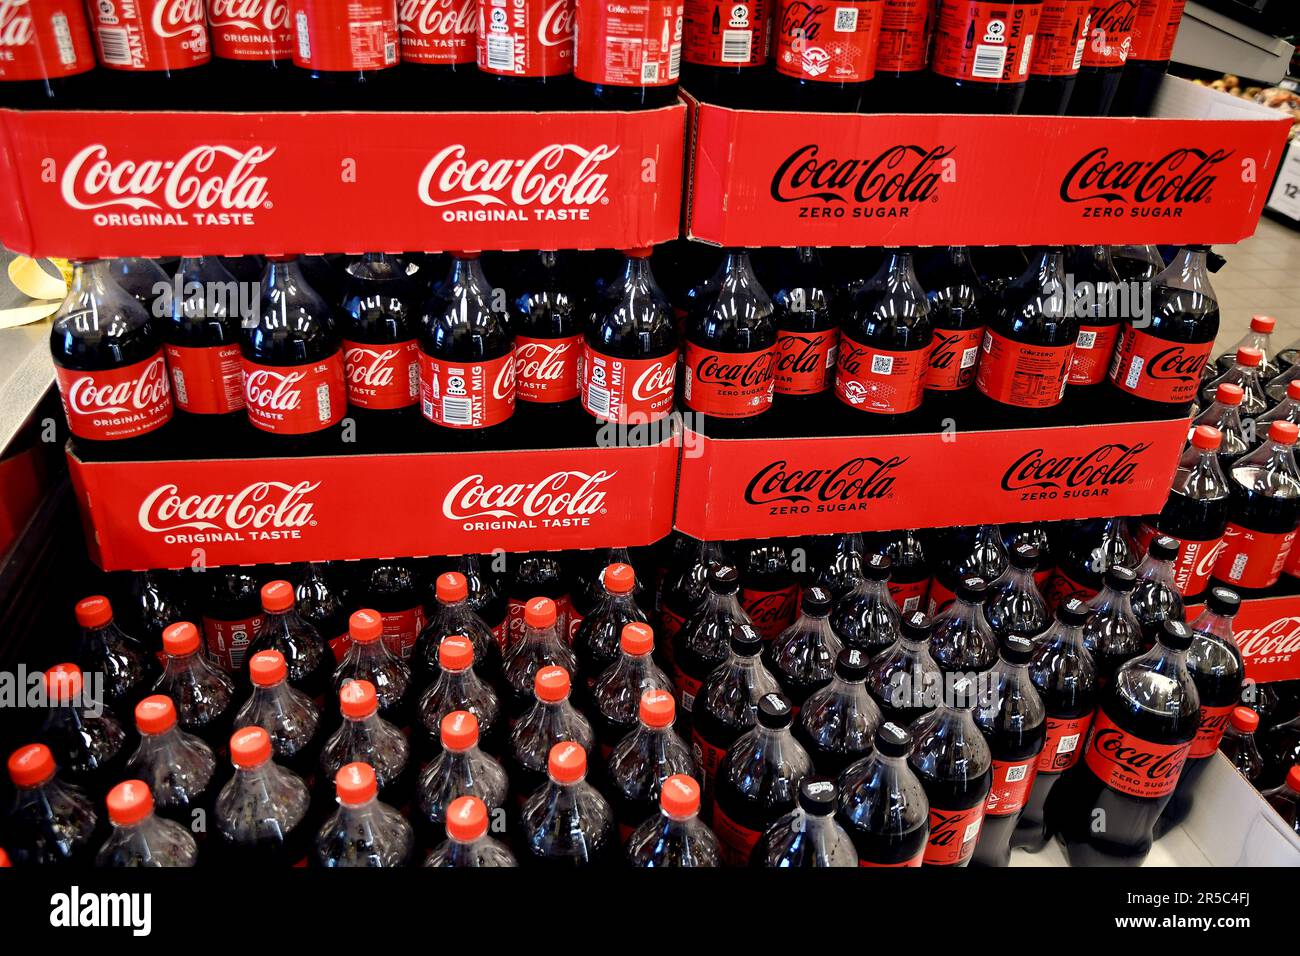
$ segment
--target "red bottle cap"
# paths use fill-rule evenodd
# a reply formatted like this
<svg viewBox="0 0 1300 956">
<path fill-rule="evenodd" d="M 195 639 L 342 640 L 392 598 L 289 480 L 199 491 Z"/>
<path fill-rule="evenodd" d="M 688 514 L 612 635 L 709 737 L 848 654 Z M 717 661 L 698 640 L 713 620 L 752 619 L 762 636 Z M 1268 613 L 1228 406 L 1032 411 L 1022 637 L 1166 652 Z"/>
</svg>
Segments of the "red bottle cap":
<svg viewBox="0 0 1300 956">
<path fill-rule="evenodd" d="M 1257 730 L 1259 723 L 1259 718 L 1257 713 L 1249 707 L 1239 706 L 1234 708 L 1230 715 L 1230 723 L 1238 731 L 1244 733 L 1252 733 Z"/>
<path fill-rule="evenodd" d="M 355 719 L 368 717 L 376 713 L 378 709 L 377 693 L 374 684 L 366 680 L 350 680 L 345 683 L 339 691 L 340 709 L 344 717 Z"/>
<path fill-rule="evenodd" d="M 564 668 L 557 666 L 549 666 L 539 670 L 536 674 L 534 680 L 535 695 L 539 701 L 550 703 L 556 703 L 565 699 L 570 694 L 570 678 L 568 673 Z"/>
<path fill-rule="evenodd" d="M 292 586 L 288 581 L 279 580 L 266 583 L 261 590 L 261 599 L 263 608 L 270 612 L 284 612 L 294 607 L 294 591 Z"/>
<path fill-rule="evenodd" d="M 346 765 L 340 769 L 335 778 L 337 798 L 341 803 L 349 805 L 358 805 L 376 797 L 378 790 L 377 780 L 374 770 L 368 763 L 354 762 Z"/>
<path fill-rule="evenodd" d="M 1214 450 L 1220 447 L 1222 440 L 1222 435 L 1217 427 L 1206 425 L 1199 425 L 1193 430 L 1192 445 L 1198 449 L 1207 450 Z"/>
<path fill-rule="evenodd" d="M 1236 358 L 1238 363 L 1247 367 L 1258 367 L 1263 362 L 1263 354 L 1259 349 L 1252 347 L 1242 347 L 1237 350 Z"/>
<path fill-rule="evenodd" d="M 660 801 L 661 809 L 671 817 L 684 818 L 697 814 L 700 806 L 700 789 L 698 784 L 690 775 L 674 774 L 665 779 L 661 790 Z"/>
<path fill-rule="evenodd" d="M 1270 440 L 1286 445 L 1293 445 L 1296 441 L 1299 430 L 1296 424 L 1285 421 L 1273 421 L 1270 426 L 1268 436 Z"/>
<path fill-rule="evenodd" d="M 349 619 L 349 636 L 353 642 L 364 644 L 372 642 L 381 638 L 383 631 L 383 620 L 381 615 L 376 611 L 369 609 L 360 609 L 352 614 Z"/>
<path fill-rule="evenodd" d="M 7 764 L 8 773 L 15 786 L 29 788 L 45 783 L 55 775 L 56 765 L 51 750 L 45 744 L 30 744 L 19 748 L 10 755 Z"/>
<path fill-rule="evenodd" d="M 180 621 L 166 627 L 163 632 L 162 639 L 165 653 L 170 656 L 185 656 L 197 652 L 200 645 L 198 630 L 194 624 L 184 621 Z"/>
<path fill-rule="evenodd" d="M 1240 404 L 1244 396 L 1244 392 L 1240 386 L 1230 383 L 1219 384 L 1216 390 L 1215 400 L 1221 404 L 1231 406 L 1236 406 Z"/>
<path fill-rule="evenodd" d="M 543 597 L 537 597 L 528 601 L 525 608 L 525 624 L 530 627 L 539 628 L 549 627 L 555 623 L 557 616 L 556 604 L 553 600 Z"/>
<path fill-rule="evenodd" d="M 230 740 L 230 753 L 233 764 L 240 768 L 253 768 L 265 763 L 272 758 L 272 745 L 268 733 L 261 727 L 250 726 L 236 730 Z"/>
<path fill-rule="evenodd" d="M 440 665 L 443 669 L 454 671 L 462 671 L 472 666 L 474 653 L 472 642 L 464 636 L 454 635 L 445 637 L 439 646 L 438 656 Z"/>
<path fill-rule="evenodd" d="M 480 258 L 481 252 L 479 251 L 473 251 L 465 250 L 463 251 L 453 251 L 450 253 L 454 258 L 461 259 L 467 259 L 471 260 Z"/>
<path fill-rule="evenodd" d="M 44 675 L 46 693 L 51 702 L 56 704 L 69 703 L 80 697 L 83 689 L 83 675 L 78 665 L 70 663 L 62 663 L 49 668 Z"/>
<path fill-rule="evenodd" d="M 587 757 L 584 748 L 578 743 L 571 741 L 561 741 L 551 748 L 548 759 L 548 770 L 550 777 L 558 783 L 565 784 L 575 783 L 585 776 L 587 769 Z"/>
<path fill-rule="evenodd" d="M 468 593 L 467 580 L 463 574 L 456 572 L 449 572 L 439 575 L 436 581 L 436 600 L 441 603 L 449 603 L 466 599 Z"/>
<path fill-rule="evenodd" d="M 1268 334 L 1274 332 L 1276 325 L 1276 319 L 1270 316 L 1261 314 L 1252 316 L 1250 326 L 1251 330 L 1255 332 Z"/>
<path fill-rule="evenodd" d="M 155 694 L 142 699 L 136 706 L 134 712 L 137 729 L 141 734 L 157 734 L 167 731 L 178 723 L 174 702 L 167 695 Z"/>
<path fill-rule="evenodd" d="M 113 616 L 110 602 L 105 596 L 95 595 L 81 599 L 75 606 L 75 617 L 80 626 L 88 628 L 104 626 L 112 621 Z"/>
<path fill-rule="evenodd" d="M 675 707 L 673 695 L 660 689 L 653 689 L 644 691 L 639 704 L 639 717 L 642 723 L 651 728 L 664 728 L 672 725 L 675 717 Z"/>
<path fill-rule="evenodd" d="M 1293 791 L 1300 792 L 1300 763 L 1291 767 L 1287 775 L 1286 781 L 1288 785 Z"/>
<path fill-rule="evenodd" d="M 639 259 L 649 258 L 653 251 L 653 247 L 646 247 L 642 248 L 638 248 L 622 250 L 627 257 Z"/>
<path fill-rule="evenodd" d="M 152 813 L 154 805 L 154 799 L 146 783 L 140 780 L 126 780 L 115 785 L 109 792 L 106 799 L 109 818 L 114 823 L 120 825 L 129 825 L 140 822 Z"/>
<path fill-rule="evenodd" d="M 479 738 L 479 724 L 476 716 L 469 711 L 459 710 L 445 715 L 440 724 L 440 739 L 445 750 L 456 752 L 462 752 L 476 745 Z"/>
<path fill-rule="evenodd" d="M 285 680 L 287 676 L 287 667 L 283 654 L 275 650 L 267 650 L 255 653 L 249 662 L 250 681 L 255 685 L 261 687 L 273 686 Z"/>
<path fill-rule="evenodd" d="M 633 622 L 625 625 L 620 636 L 620 645 L 623 652 L 635 656 L 639 656 L 652 652 L 654 647 L 654 636 L 653 631 L 649 625 L 641 622 Z"/>
<path fill-rule="evenodd" d="M 629 565 L 617 562 L 606 567 L 603 578 L 605 590 L 617 594 L 624 594 L 632 591 L 635 585 L 635 574 L 633 568 Z"/>
<path fill-rule="evenodd" d="M 0 868 L 10 868 L 12 864 L 7 854 L 2 847 L 0 849 Z"/>
<path fill-rule="evenodd" d="M 460 842 L 471 842 L 486 835 L 488 824 L 488 817 L 486 805 L 480 798 L 470 795 L 464 795 L 453 800 L 448 807 L 446 815 L 446 832 L 449 837 Z"/>
<path fill-rule="evenodd" d="M 1286 396 L 1291 399 L 1300 400 L 1300 378 L 1291 380 L 1288 384 Z"/>
</svg>

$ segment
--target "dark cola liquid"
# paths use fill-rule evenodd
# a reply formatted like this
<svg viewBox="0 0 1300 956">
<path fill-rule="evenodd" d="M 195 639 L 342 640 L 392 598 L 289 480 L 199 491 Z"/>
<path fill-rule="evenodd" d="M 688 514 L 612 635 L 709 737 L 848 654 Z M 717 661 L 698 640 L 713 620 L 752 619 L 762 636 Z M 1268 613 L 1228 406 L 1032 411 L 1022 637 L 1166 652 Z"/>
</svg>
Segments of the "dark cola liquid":
<svg viewBox="0 0 1300 956">
<path fill-rule="evenodd" d="M 1028 544 L 1038 549 L 1039 559 L 1033 575 L 1041 591 L 1052 576 L 1056 563 L 1055 547 L 1046 525 L 1039 523 L 1030 524 L 1002 525 L 1002 534 L 1004 545 L 1008 553 L 1019 544 Z"/>
<path fill-rule="evenodd" d="M 837 297 L 834 286 L 817 250 L 810 247 L 800 247 L 793 250 L 775 250 L 759 266 L 760 280 L 769 292 L 773 303 L 777 350 L 775 377 L 774 412 L 781 419 L 777 424 L 789 429 L 812 409 L 826 407 L 834 381 L 834 352 L 838 339 Z"/>
<path fill-rule="evenodd" d="M 741 547 L 741 604 L 753 623 L 756 630 L 768 641 L 772 640 L 794 621 L 798 613 L 799 585 L 790 566 L 790 557 L 784 543 L 778 540 L 748 542 Z"/>
<path fill-rule="evenodd" d="M 1182 620 L 1184 613 L 1182 597 L 1175 587 L 1158 580 L 1150 581 L 1140 578 L 1130 598 L 1130 604 L 1141 628 L 1145 646 L 1153 644 L 1163 622 L 1170 619 Z"/>
<path fill-rule="evenodd" d="M 1030 0 L 1009 0 L 990 15 L 1004 18 L 1002 34 L 1008 41 L 998 45 L 1004 58 L 1001 72 L 981 66 L 981 60 L 970 53 L 977 43 L 976 31 L 987 27 L 991 21 L 967 14 L 968 0 L 938 0 L 935 38 L 930 65 L 930 92 L 934 102 L 943 102 L 945 111 L 972 114 L 1014 114 L 1020 111 L 1028 74 L 1026 53 L 1031 52 L 1026 43 L 1032 43 L 1033 29 L 1041 3 Z M 1026 63 L 1024 77 L 1019 73 L 1022 60 Z"/>
<path fill-rule="evenodd" d="M 935 564 L 934 581 L 930 591 L 930 615 L 943 610 L 955 595 L 958 583 L 968 577 L 981 577 L 988 583 L 997 580 L 1009 565 L 1007 553 L 995 526 L 982 526 L 947 529 L 938 533 L 930 549 L 931 553 L 940 555 Z"/>
<path fill-rule="evenodd" d="M 974 383 L 979 358 L 979 348 L 986 319 L 982 305 L 984 293 L 965 246 L 932 250 L 918 261 L 917 270 L 919 281 L 927 293 L 934 336 L 926 377 L 926 400 L 932 412 L 943 415 Z"/>
<path fill-rule="evenodd" d="M 562 630 L 567 623 L 570 585 L 570 576 L 558 554 L 545 552 L 527 552 L 507 556 L 511 566 L 507 572 L 508 624 L 509 638 L 507 648 L 522 638 L 524 626 L 524 604 L 534 597 L 548 597 L 557 605 L 557 626 L 567 639 L 567 632 Z"/>
<path fill-rule="evenodd" d="M 750 853 L 771 823 L 795 808 L 800 781 L 812 770 L 805 754 L 804 760 L 780 764 L 765 772 L 745 773 L 737 783 L 720 773 L 715 792 L 713 827 L 722 842 L 724 859 L 732 866 L 746 865 L 749 860 L 744 848 L 748 843 Z"/>
<path fill-rule="evenodd" d="M 1049 599 L 1059 603 L 1071 594 L 1079 594 L 1086 599 L 1101 591 L 1105 570 L 1116 565 L 1131 568 L 1137 568 L 1138 558 L 1136 546 L 1124 525 L 1124 519 L 1114 518 L 1072 523 L 1062 534 L 1066 544 L 1058 562 L 1057 575 L 1049 589 Z"/>
<path fill-rule="evenodd" d="M 312 563 L 307 565 L 302 579 L 295 589 L 295 606 L 302 618 L 315 627 L 319 634 L 332 648 L 340 646 L 347 633 L 351 605 L 341 584 L 329 563 Z"/>
<path fill-rule="evenodd" d="M 286 628 L 269 619 L 280 615 L 268 615 L 262 630 L 250 646 L 244 664 L 243 683 L 248 686 L 247 661 L 257 653 L 266 650 L 277 650 L 285 657 L 288 683 L 314 700 L 320 701 L 330 699 L 333 693 L 332 678 L 334 659 L 329 648 L 314 630 L 295 626 Z"/>
<path fill-rule="evenodd" d="M 536 426 L 544 428 L 546 433 L 527 436 L 527 440 L 547 443 L 557 446 L 574 443 L 574 430 L 580 419 L 577 363 L 582 349 L 582 317 L 577 299 L 572 290 L 572 275 L 567 263 L 557 252 L 543 251 L 525 254 L 522 262 L 515 261 L 518 288 L 512 295 L 508 306 L 511 325 L 516 336 L 515 351 L 517 397 L 516 416 L 521 427 Z"/>
<path fill-rule="evenodd" d="M 992 769 L 987 763 L 987 748 L 983 760 L 967 759 L 958 766 L 953 763 L 955 736 L 943 732 L 940 724 L 931 723 L 932 718 L 911 729 L 917 741 L 908 764 L 921 781 L 930 806 L 930 832 L 927 845 L 925 866 L 966 866 L 979 836 L 969 834 L 983 816 L 983 808 L 992 785 Z M 962 736 L 979 735 L 979 730 L 970 724 Z M 950 711 L 949 729 L 955 721 L 955 712 Z M 983 822 L 975 830 L 982 830 Z"/>
<path fill-rule="evenodd" d="M 1140 654 L 1145 645 L 1140 624 L 1133 617 L 1109 610 L 1091 616 L 1083 629 L 1085 645 L 1093 656 L 1097 667 L 1099 687 L 1109 682 L 1120 666 Z"/>
<path fill-rule="evenodd" d="M 1040 115 L 1059 116 L 1064 114 L 1074 89 L 1076 76 L 1030 75 L 1020 107 L 1019 113 L 1023 115 Z"/>
<path fill-rule="evenodd" d="M 867 585 L 850 592 L 835 604 L 830 617 L 832 629 L 843 641 L 846 646 L 860 649 L 870 657 L 878 655 L 894 643 L 900 632 L 900 616 L 897 608 L 890 599 L 887 586 L 879 584 L 874 586 Z"/>
<path fill-rule="evenodd" d="M 619 644 L 623 628 L 628 623 L 648 623 L 645 615 L 628 596 L 626 600 L 612 601 L 579 624 L 573 639 L 573 646 L 579 660 L 579 671 L 583 676 L 588 690 L 592 689 L 602 673 L 617 660 L 619 653 Z"/>
<path fill-rule="evenodd" d="M 926 548 L 919 535 L 915 530 L 906 529 L 899 531 L 873 535 L 868 538 L 866 546 L 869 553 L 879 553 L 891 558 L 891 572 L 888 588 L 897 605 L 902 612 L 927 609 L 933 567 L 927 556 Z"/>
<path fill-rule="evenodd" d="M 91 798 L 98 801 L 115 785 L 125 778 L 126 764 L 131 752 L 127 742 L 127 732 L 117 718 L 106 709 L 99 717 L 92 717 L 73 706 L 56 706 L 51 711 L 42 727 L 41 736 L 54 755 L 62 779 L 84 789 Z"/>
<path fill-rule="evenodd" d="M 1110 115 L 1111 107 L 1119 88 L 1123 72 L 1123 66 L 1115 67 L 1085 67 L 1080 68 L 1068 104 L 1067 111 L 1068 115 L 1098 117 Z"/>
<path fill-rule="evenodd" d="M 1125 65 L 1124 71 L 1110 109 L 1110 116 L 1150 116 L 1156 94 L 1168 71 L 1170 61 L 1142 61 L 1130 59 Z"/>
<path fill-rule="evenodd" d="M 1044 746 L 1046 727 L 1041 711 L 1021 701 L 1009 700 L 993 724 L 980 727 L 985 734 L 995 767 L 1003 763 L 1013 764 L 1013 770 L 1026 765 L 1031 773 Z M 986 812 L 972 861 L 975 866 L 1007 866 L 1010 860 L 1011 842 L 1022 812 L 1002 814 Z"/>
<path fill-rule="evenodd" d="M 15 866 L 90 866 L 97 851 L 110 830 L 104 814 L 96 812 L 89 796 L 79 788 L 54 781 L 41 787 L 18 790 L 12 803 L 5 806 L 7 814 L 2 831 L 6 851 Z"/>
<path fill-rule="evenodd" d="M 996 637 L 1014 634 L 1032 638 L 1042 633 L 1048 627 L 1050 620 L 1047 609 L 1033 582 L 1032 576 L 1028 576 L 1023 582 L 1015 583 L 1009 580 L 993 588 L 985 606 L 985 617 Z"/>
<path fill-rule="evenodd" d="M 179 621 L 190 619 L 180 582 L 171 572 L 159 571 L 146 571 L 132 575 L 130 600 L 123 610 L 130 621 L 132 632 L 138 635 L 149 651 L 157 655 L 162 649 L 162 632 L 170 625 Z"/>
<path fill-rule="evenodd" d="M 306 866 L 313 847 L 315 835 L 311 823 L 313 816 L 309 813 L 287 829 L 282 823 L 273 836 L 268 827 L 260 839 L 250 843 L 234 843 L 219 832 L 211 842 L 206 861 L 214 866 L 247 872 L 252 868 L 264 868 L 271 869 Z"/>
<path fill-rule="evenodd" d="M 1212 541 L 1221 536 L 1228 518 L 1230 495 L 1197 498 L 1174 490 L 1169 496 L 1156 519 L 1155 527 L 1159 532 L 1184 541 Z"/>
<path fill-rule="evenodd" d="M 395 656 L 403 660 L 409 659 L 424 623 L 423 598 L 423 581 L 413 561 L 395 559 L 375 562 L 364 571 L 360 589 L 360 600 L 363 605 L 380 613 L 384 621 L 383 641 L 387 649 Z"/>
</svg>

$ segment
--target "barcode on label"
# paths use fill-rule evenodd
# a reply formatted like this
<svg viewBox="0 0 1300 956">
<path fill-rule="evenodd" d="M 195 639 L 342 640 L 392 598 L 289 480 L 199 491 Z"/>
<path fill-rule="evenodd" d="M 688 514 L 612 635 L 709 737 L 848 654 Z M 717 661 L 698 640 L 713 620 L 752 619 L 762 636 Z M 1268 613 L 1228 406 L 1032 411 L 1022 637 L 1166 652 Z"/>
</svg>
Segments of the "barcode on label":
<svg viewBox="0 0 1300 956">
<path fill-rule="evenodd" d="M 977 837 L 982 823 L 982 819 L 978 819 L 966 826 L 963 836 L 963 844 L 970 842 Z"/>
<path fill-rule="evenodd" d="M 1061 754 L 1073 752 L 1077 748 L 1080 737 L 1079 733 L 1061 737 L 1058 743 L 1057 753 Z"/>
<path fill-rule="evenodd" d="M 669 54 L 668 79 L 673 80 L 679 78 L 681 60 L 682 48 L 681 44 L 673 44 L 670 48 Z"/>
<path fill-rule="evenodd" d="M 310 60 L 311 54 L 311 49 L 308 18 L 305 12 L 300 11 L 296 14 L 295 21 L 299 58 L 305 60 Z"/>
<path fill-rule="evenodd" d="M 919 596 L 912 596 L 905 599 L 903 603 L 902 610 L 905 613 L 913 611 L 919 608 L 920 599 Z"/>
<path fill-rule="evenodd" d="M 466 398 L 455 398 L 448 396 L 442 399 L 443 422 L 453 425 L 472 425 L 472 402 Z"/>
<path fill-rule="evenodd" d="M 976 364 L 979 349 L 976 347 L 971 347 L 964 350 L 961 358 L 960 369 L 966 369 L 972 367 Z"/>
<path fill-rule="evenodd" d="M 840 7 L 835 9 L 835 14 L 833 32 L 853 32 L 857 29 L 858 12 L 857 8 L 851 7 Z"/>
<path fill-rule="evenodd" d="M 837 360 L 838 346 L 834 345 L 828 349 L 825 362 L 825 367 L 828 369 L 837 367 Z"/>
<path fill-rule="evenodd" d="M 122 28 L 100 26 L 99 35 L 101 54 L 103 60 L 106 64 L 121 65 L 130 65 L 132 61 L 130 51 L 127 31 Z"/>
<path fill-rule="evenodd" d="M 643 83 L 657 83 L 659 80 L 659 63 L 652 61 L 646 61 L 642 63 L 641 79 Z"/>
<path fill-rule="evenodd" d="M 1078 42 L 1073 60 L 1072 69 L 1077 70 L 1080 68 L 1086 43 L 1087 31 L 1084 31 L 1084 35 Z"/>
<path fill-rule="evenodd" d="M 1131 363 L 1125 382 L 1126 386 L 1131 389 L 1136 388 L 1139 384 L 1141 372 L 1144 366 L 1144 359 L 1139 356 L 1134 356 Z"/>
<path fill-rule="evenodd" d="M 891 374 L 894 361 L 893 356 L 879 355 L 872 355 L 871 372 L 874 374 L 887 375 Z"/>
<path fill-rule="evenodd" d="M 76 61 L 76 54 L 67 17 L 62 13 L 56 13 L 51 19 L 51 25 L 56 41 L 60 62 L 64 65 L 73 65 Z"/>
<path fill-rule="evenodd" d="M 1017 72 L 1017 77 L 1023 77 L 1027 74 L 1031 60 L 1031 52 L 1034 40 L 1034 36 L 1031 34 L 1026 37 L 1021 56 L 1021 60 Z"/>
<path fill-rule="evenodd" d="M 682 709 L 687 712 L 692 712 L 695 696 L 683 690 L 682 693 Z"/>
<path fill-rule="evenodd" d="M 391 41 L 385 44 L 384 53 L 384 58 L 385 64 L 395 64 L 397 61 L 397 47 L 396 43 Z"/>
<path fill-rule="evenodd" d="M 172 368 L 173 385 L 176 401 L 182 405 L 188 405 L 189 401 L 183 371 L 179 368 Z"/>
<path fill-rule="evenodd" d="M 992 334 L 986 331 L 982 340 L 982 350 L 987 354 L 991 352 L 992 344 Z"/>
<path fill-rule="evenodd" d="M 729 63 L 737 63 L 749 61 L 751 57 L 752 39 L 750 32 L 746 30 L 723 30 L 720 60 Z"/>
<path fill-rule="evenodd" d="M 1093 331 L 1081 331 L 1078 336 L 1076 343 L 1076 349 L 1089 350 L 1093 348 L 1096 341 L 1097 333 Z"/>
<path fill-rule="evenodd" d="M 998 79 L 1002 77 L 1006 60 L 1007 52 L 1006 47 L 981 44 L 976 47 L 972 69 L 972 75 L 979 78 Z"/>
<path fill-rule="evenodd" d="M 408 395 L 413 398 L 418 396 L 419 392 L 419 374 L 418 363 L 413 362 L 408 365 Z"/>
<path fill-rule="evenodd" d="M 513 71 L 514 61 L 514 36 L 497 34 L 489 34 L 487 38 L 487 62 L 489 69 L 505 71 Z"/>
<path fill-rule="evenodd" d="M 321 383 L 316 390 L 316 398 L 318 409 L 318 420 L 321 422 L 327 422 L 331 420 L 331 408 L 330 391 L 328 383 Z"/>
<path fill-rule="evenodd" d="M 1236 555 L 1233 561 L 1228 575 L 1231 580 L 1240 580 L 1244 575 L 1247 566 L 1248 556 L 1245 552 Z"/>
<path fill-rule="evenodd" d="M 589 411 L 593 414 L 599 416 L 609 416 L 610 394 L 606 388 L 592 384 L 588 386 L 586 403 Z"/>
</svg>

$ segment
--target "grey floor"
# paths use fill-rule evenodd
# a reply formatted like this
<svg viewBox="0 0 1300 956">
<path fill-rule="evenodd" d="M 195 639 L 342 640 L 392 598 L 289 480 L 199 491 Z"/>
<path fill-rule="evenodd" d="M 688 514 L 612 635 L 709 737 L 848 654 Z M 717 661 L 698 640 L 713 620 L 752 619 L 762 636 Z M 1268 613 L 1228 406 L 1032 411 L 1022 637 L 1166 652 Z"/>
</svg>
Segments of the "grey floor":
<svg viewBox="0 0 1300 956">
<path fill-rule="evenodd" d="M 1246 333 L 1252 315 L 1262 313 L 1276 317 L 1275 348 L 1280 350 L 1300 338 L 1300 230 L 1292 229 L 1266 218 L 1260 221 L 1257 231 L 1251 238 L 1232 246 L 1217 245 L 1213 249 L 1226 258 L 1227 264 L 1210 279 L 1220 301 L 1221 321 L 1215 355 L 1230 347 Z"/>
</svg>

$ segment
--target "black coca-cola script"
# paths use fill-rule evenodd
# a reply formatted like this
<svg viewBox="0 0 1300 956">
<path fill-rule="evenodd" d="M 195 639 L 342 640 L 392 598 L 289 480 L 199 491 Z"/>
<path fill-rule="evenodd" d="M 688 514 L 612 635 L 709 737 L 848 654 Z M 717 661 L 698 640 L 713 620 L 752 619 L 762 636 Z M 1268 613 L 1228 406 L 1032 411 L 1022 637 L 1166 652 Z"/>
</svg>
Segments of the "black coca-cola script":
<svg viewBox="0 0 1300 956">
<path fill-rule="evenodd" d="M 1143 204 L 1155 203 L 1185 205 L 1209 201 L 1212 187 L 1217 178 L 1214 169 L 1233 154 L 1230 150 L 1216 149 L 1209 152 L 1193 147 L 1176 149 L 1153 161 L 1112 159 L 1110 147 L 1102 146 L 1087 152 L 1068 170 L 1061 183 L 1059 193 L 1062 200 L 1071 203 L 1098 201 Z"/>
<path fill-rule="evenodd" d="M 1133 775 L 1151 780 L 1167 780 L 1178 776 L 1189 745 L 1162 752 L 1154 752 L 1135 745 L 1143 742 L 1126 734 L 1121 729 L 1102 729 L 1095 733 L 1092 746 L 1095 752 L 1106 759 L 1129 770 Z"/>
<path fill-rule="evenodd" d="M 752 477 L 746 487 L 745 499 L 749 504 L 762 505 L 780 501 L 796 502 L 875 499 L 887 497 L 892 491 L 897 472 L 909 459 L 892 455 L 886 459 L 871 457 L 854 457 L 833 468 L 816 468 L 804 469 L 793 467 L 785 460 L 777 460 L 765 466 Z"/>
<path fill-rule="evenodd" d="M 942 161 L 953 154 L 955 147 L 894 144 L 872 158 L 821 157 L 818 144 L 808 144 L 797 149 L 778 166 L 769 189 L 774 200 L 781 202 L 799 202 L 817 199 L 827 202 L 883 202 L 912 203 L 930 200 L 943 177 Z"/>
<path fill-rule="evenodd" d="M 1148 377 L 1161 380 L 1199 381 L 1207 359 L 1205 354 L 1188 354 L 1184 346 L 1175 345 L 1154 354 L 1143 369 L 1143 374 Z"/>
<path fill-rule="evenodd" d="M 1082 455 L 1053 455 L 1040 448 L 1031 449 L 1015 461 L 1005 472 L 1001 484 L 1005 491 L 1019 491 L 1029 488 L 1090 487 L 1120 485 L 1129 482 L 1140 464 L 1139 457 L 1151 447 L 1151 443 L 1140 442 L 1130 445 L 1115 443 L 1104 444 Z"/>
</svg>

